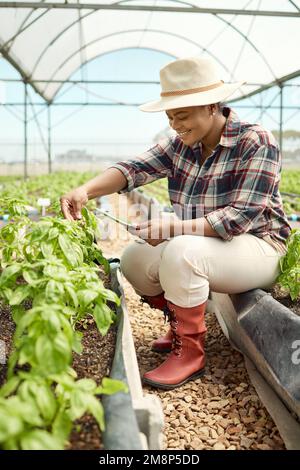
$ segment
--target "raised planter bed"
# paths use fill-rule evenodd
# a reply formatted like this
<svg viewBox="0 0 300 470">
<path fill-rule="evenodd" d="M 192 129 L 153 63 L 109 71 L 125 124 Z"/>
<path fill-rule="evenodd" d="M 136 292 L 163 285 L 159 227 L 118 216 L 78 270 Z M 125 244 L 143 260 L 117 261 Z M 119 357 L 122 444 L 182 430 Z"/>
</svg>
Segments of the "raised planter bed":
<svg viewBox="0 0 300 470">
<path fill-rule="evenodd" d="M 110 288 L 116 292 L 121 298 L 121 305 L 117 309 L 117 323 L 108 333 L 105 337 L 101 337 L 93 320 L 86 322 L 87 333 L 83 340 L 84 349 L 81 355 L 74 354 L 73 364 L 78 374 L 78 378 L 90 377 L 97 381 L 107 374 L 107 367 L 110 367 L 110 377 L 124 382 L 128 387 L 128 393 L 120 392 L 113 395 L 103 395 L 102 400 L 105 416 L 106 428 L 101 436 L 98 427 L 93 417 L 85 415 L 76 422 L 70 438 L 70 449 L 99 449 L 112 450 L 161 449 L 162 438 L 163 415 L 159 399 L 153 395 L 143 396 L 133 341 L 124 298 L 122 283 L 118 260 L 111 260 L 111 267 Z M 0 377 L 2 384 L 5 379 L 6 368 L 4 355 L 10 353 L 10 344 L 14 329 L 14 324 L 10 316 L 8 308 L 4 307 L 2 311 L 2 333 L 0 337 L 7 350 L 1 352 Z M 113 361 L 110 357 L 114 354 Z"/>
<path fill-rule="evenodd" d="M 215 313 L 224 333 L 235 348 L 242 352 L 250 361 L 248 370 L 251 378 L 251 370 L 256 373 L 257 383 L 252 380 L 258 394 L 274 420 L 283 438 L 288 449 L 300 449 L 300 365 L 299 361 L 300 351 L 300 317 L 273 298 L 271 294 L 259 289 L 255 289 L 241 294 L 230 295 L 211 292 L 211 301 L 210 310 Z"/>
<path fill-rule="evenodd" d="M 119 259 L 110 260 L 111 272 L 111 287 L 121 298 L 121 305 L 117 308 L 118 326 L 117 338 L 114 358 L 110 377 L 116 379 L 124 381 L 128 386 L 129 390 L 128 394 L 121 393 L 103 398 L 103 404 L 105 409 L 106 429 L 103 436 L 104 445 L 106 450 L 135 449 L 143 449 L 158 450 L 162 448 L 163 413 L 160 401 L 155 395 L 143 395 L 141 382 L 128 314 L 125 301 L 121 274 L 119 268 Z"/>
</svg>

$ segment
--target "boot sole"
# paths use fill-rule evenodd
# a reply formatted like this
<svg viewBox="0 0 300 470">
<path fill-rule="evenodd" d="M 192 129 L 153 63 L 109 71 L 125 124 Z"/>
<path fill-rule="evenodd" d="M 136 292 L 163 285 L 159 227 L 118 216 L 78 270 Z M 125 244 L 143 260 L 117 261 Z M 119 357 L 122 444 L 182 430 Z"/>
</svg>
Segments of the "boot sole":
<svg viewBox="0 0 300 470">
<path fill-rule="evenodd" d="M 193 380 L 197 379 L 205 374 L 205 369 L 200 369 L 202 370 L 198 371 L 187 378 L 181 382 L 176 384 L 167 384 L 156 382 L 146 378 L 143 378 L 143 383 L 158 388 L 165 390 L 171 390 L 181 386 L 187 382 Z"/>
<path fill-rule="evenodd" d="M 169 349 L 165 349 L 153 348 L 152 346 L 151 350 L 154 352 L 159 353 L 170 353 L 172 349 L 171 348 Z"/>
</svg>

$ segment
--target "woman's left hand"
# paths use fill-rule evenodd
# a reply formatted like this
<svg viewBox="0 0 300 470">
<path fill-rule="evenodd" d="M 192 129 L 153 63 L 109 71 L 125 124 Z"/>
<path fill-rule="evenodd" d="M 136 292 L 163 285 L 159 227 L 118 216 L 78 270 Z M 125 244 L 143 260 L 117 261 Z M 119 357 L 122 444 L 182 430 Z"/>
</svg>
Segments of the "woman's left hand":
<svg viewBox="0 0 300 470">
<path fill-rule="evenodd" d="M 180 220 L 174 220 L 170 218 L 169 220 L 155 219 L 148 221 L 142 223 L 137 226 L 135 230 L 129 229 L 130 233 L 137 236 L 142 239 L 143 239 L 148 243 L 153 246 L 157 246 L 157 245 L 174 236 L 175 226 L 177 230 L 179 229 L 178 224 L 182 225 Z"/>
</svg>

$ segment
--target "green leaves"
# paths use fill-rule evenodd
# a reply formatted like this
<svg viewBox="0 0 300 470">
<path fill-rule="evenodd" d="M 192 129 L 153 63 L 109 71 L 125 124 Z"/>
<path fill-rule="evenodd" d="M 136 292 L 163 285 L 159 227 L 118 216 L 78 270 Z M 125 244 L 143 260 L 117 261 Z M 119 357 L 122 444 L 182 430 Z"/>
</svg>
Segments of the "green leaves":
<svg viewBox="0 0 300 470">
<path fill-rule="evenodd" d="M 22 450 L 63 450 L 64 446 L 64 442 L 59 439 L 55 436 L 44 430 L 34 430 L 29 432 L 21 438 L 20 442 L 20 446 Z"/>
<path fill-rule="evenodd" d="M 98 394 L 102 394 L 111 395 L 119 392 L 123 392 L 128 393 L 128 387 L 121 381 L 114 379 L 107 378 L 103 378 L 101 387 L 98 387 L 96 391 Z"/>
<path fill-rule="evenodd" d="M 104 429 L 104 412 L 96 394 L 109 394 L 127 390 L 125 385 L 114 381 L 102 382 L 101 388 L 91 379 L 76 380 L 76 374 L 71 368 L 73 350 L 80 355 L 82 349 L 82 333 L 75 330 L 77 321 L 89 315 L 93 316 L 101 334 L 105 335 L 116 317 L 106 302 L 120 303 L 118 296 L 104 286 L 98 275 L 98 263 L 109 273 L 109 264 L 95 242 L 98 226 L 96 217 L 84 207 L 83 220 L 73 223 L 61 218 L 44 217 L 36 223 L 24 216 L 27 209 L 19 197 L 30 188 L 30 192 L 41 191 L 39 184 L 20 183 L 13 198 L 6 194 L 6 199 L 0 199 L 0 210 L 11 213 L 11 221 L 0 230 L 0 254 L 2 273 L 0 270 L 0 299 L 10 306 L 16 326 L 14 338 L 14 348 L 8 363 L 8 381 L 0 390 L 0 449 L 63 449 L 72 427 L 72 421 L 87 413 L 93 414 L 102 430 Z M 45 198 L 50 196 L 47 192 L 50 185 L 42 184 Z M 60 180 L 59 194 L 64 181 Z M 35 204 L 31 197 L 30 204 Z"/>
<path fill-rule="evenodd" d="M 300 296 L 300 229 L 293 229 L 291 232 L 287 242 L 287 253 L 280 261 L 281 274 L 279 276 L 277 280 L 281 286 L 289 291 L 291 299 L 294 301 Z"/>
<path fill-rule="evenodd" d="M 9 280 L 16 277 L 15 275 L 21 271 L 22 267 L 20 264 L 14 263 L 4 269 L 1 274 L 0 279 L 0 287 L 5 287 Z"/>
<path fill-rule="evenodd" d="M 96 305 L 92 313 L 98 328 L 101 334 L 104 336 L 107 332 L 110 326 L 113 322 L 113 316 L 114 314 L 108 306 L 102 302 L 102 303 Z"/>
<path fill-rule="evenodd" d="M 80 265 L 83 261 L 83 255 L 81 250 L 78 246 L 78 245 L 73 244 L 70 239 L 66 234 L 60 234 L 58 238 L 59 245 L 68 263 L 71 267 L 76 267 Z"/>
</svg>

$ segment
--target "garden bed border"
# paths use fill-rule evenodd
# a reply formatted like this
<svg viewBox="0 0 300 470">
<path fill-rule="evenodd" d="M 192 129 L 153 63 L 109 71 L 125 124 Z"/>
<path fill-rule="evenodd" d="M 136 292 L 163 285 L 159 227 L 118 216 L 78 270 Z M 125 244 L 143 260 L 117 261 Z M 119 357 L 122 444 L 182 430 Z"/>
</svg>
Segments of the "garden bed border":
<svg viewBox="0 0 300 470">
<path fill-rule="evenodd" d="M 129 319 L 125 299 L 118 259 L 114 259 L 110 261 L 111 273 L 111 289 L 121 297 L 121 305 L 117 308 L 118 324 L 116 346 L 110 377 L 125 382 L 129 389 L 129 393 L 122 392 L 109 396 L 103 396 L 102 400 L 105 412 L 106 429 L 103 434 L 103 442 L 106 450 L 160 450 L 162 446 L 162 431 L 164 423 L 164 417 L 160 400 L 156 395 L 149 394 L 143 395 L 142 387 Z"/>
</svg>

